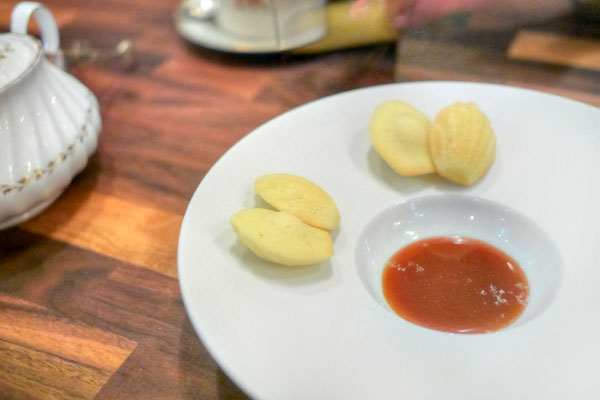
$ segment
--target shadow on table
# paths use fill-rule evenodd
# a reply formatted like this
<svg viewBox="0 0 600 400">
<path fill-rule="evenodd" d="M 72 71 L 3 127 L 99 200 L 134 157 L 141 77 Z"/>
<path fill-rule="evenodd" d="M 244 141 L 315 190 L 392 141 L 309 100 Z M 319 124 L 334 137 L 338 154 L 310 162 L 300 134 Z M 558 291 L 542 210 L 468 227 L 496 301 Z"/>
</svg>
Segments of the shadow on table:
<svg viewBox="0 0 600 400">
<path fill-rule="evenodd" d="M 18 225 L 25 230 L 42 234 L 51 237 L 53 232 L 68 224 L 70 220 L 78 215 L 78 211 L 85 205 L 97 185 L 99 177 L 102 173 L 102 166 L 96 152 L 90 158 L 85 168 L 75 176 L 71 182 L 61 194 L 49 207 L 33 218 Z"/>
<path fill-rule="evenodd" d="M 217 384 L 218 398 L 224 400 L 250 400 L 250 397 L 243 393 L 243 391 L 236 386 L 223 371 L 219 368 L 217 371 Z"/>
<path fill-rule="evenodd" d="M 210 355 L 192 326 L 188 318 L 184 318 L 179 335 L 178 371 L 179 397 L 183 399 L 222 400 L 251 400 L 248 396 L 225 374 Z M 173 393 L 173 397 L 178 397 L 177 393 Z"/>
</svg>

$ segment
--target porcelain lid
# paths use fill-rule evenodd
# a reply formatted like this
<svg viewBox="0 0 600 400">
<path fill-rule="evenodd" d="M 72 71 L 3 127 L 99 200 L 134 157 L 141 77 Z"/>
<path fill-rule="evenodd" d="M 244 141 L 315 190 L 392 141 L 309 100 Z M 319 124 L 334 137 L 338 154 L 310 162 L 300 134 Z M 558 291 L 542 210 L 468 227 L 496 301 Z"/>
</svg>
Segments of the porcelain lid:
<svg viewBox="0 0 600 400">
<path fill-rule="evenodd" d="M 41 47 L 38 41 L 29 36 L 11 33 L 0 34 L 0 91 L 14 82 L 18 80 L 25 74 L 35 65 L 39 58 L 41 53 Z"/>
</svg>

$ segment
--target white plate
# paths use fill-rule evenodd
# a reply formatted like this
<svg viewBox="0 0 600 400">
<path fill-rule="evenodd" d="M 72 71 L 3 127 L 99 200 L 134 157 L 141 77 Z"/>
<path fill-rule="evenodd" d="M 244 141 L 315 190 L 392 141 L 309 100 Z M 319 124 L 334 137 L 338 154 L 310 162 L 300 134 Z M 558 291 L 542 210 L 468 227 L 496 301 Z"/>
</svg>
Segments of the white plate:
<svg viewBox="0 0 600 400">
<path fill-rule="evenodd" d="M 571 100 L 528 90 L 487 84 L 448 82 L 429 82 L 379 86 L 336 95 L 299 107 L 261 126 L 230 149 L 203 179 L 188 207 L 181 230 L 178 262 L 182 295 L 192 323 L 211 354 L 227 374 L 252 397 L 259 399 L 518 399 L 600 399 L 598 380 L 600 313 L 600 267 L 597 252 L 600 229 L 600 110 Z M 514 327 L 493 334 L 473 335 L 450 334 L 422 328 L 404 321 L 377 302 L 365 287 L 354 258 L 359 234 L 375 216 L 394 204 L 412 198 L 444 193 L 467 194 L 498 202 L 525 215 L 540 226 L 557 245 L 563 259 L 562 289 L 544 313 Z M 497 159 L 485 177 L 476 186 L 461 188 L 434 176 L 407 178 L 394 174 L 371 148 L 366 128 L 375 105 L 391 97 L 408 101 L 432 118 L 441 108 L 455 101 L 475 101 L 489 117 L 498 137 Z M 255 178 L 273 172 L 287 172 L 309 178 L 327 190 L 337 202 L 343 219 L 340 228 L 333 233 L 336 253 L 330 261 L 309 267 L 285 268 L 261 261 L 237 242 L 228 218 L 239 209 L 258 204 L 252 189 Z"/>
</svg>

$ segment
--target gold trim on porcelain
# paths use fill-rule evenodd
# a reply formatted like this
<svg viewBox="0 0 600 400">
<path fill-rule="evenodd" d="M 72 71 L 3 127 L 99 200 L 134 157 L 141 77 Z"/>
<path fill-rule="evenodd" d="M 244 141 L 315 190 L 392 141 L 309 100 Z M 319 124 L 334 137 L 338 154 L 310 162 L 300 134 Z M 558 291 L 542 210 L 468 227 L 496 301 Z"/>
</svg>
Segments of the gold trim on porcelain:
<svg viewBox="0 0 600 400">
<path fill-rule="evenodd" d="M 18 180 L 16 184 L 0 184 L 0 193 L 3 195 L 7 195 L 16 191 L 19 192 L 26 188 L 30 183 L 38 181 L 45 176 L 50 174 L 61 164 L 70 157 L 74 155 L 77 145 L 83 143 L 84 139 L 89 135 L 89 132 L 92 127 L 92 106 L 90 105 L 86 111 L 86 116 L 83 124 L 80 129 L 80 133 L 75 138 L 72 144 L 70 144 L 65 152 L 60 153 L 52 160 L 47 164 L 46 168 L 33 170 L 26 176 Z"/>
</svg>

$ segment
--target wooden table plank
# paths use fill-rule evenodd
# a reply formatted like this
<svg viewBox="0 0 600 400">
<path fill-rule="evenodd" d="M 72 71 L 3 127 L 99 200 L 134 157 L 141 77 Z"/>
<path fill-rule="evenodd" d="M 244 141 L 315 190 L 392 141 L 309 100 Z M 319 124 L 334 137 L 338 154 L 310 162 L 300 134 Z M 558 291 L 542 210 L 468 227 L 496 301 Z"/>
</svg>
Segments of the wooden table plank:
<svg viewBox="0 0 600 400">
<path fill-rule="evenodd" d="M 508 51 L 509 56 L 516 59 L 528 60 L 582 68 L 588 68 L 596 70 L 600 70 L 600 39 L 585 39 L 552 33 L 521 30 L 517 34 Z"/>
<path fill-rule="evenodd" d="M 0 293 L 0 393 L 10 394 L 19 397 L 25 395 L 36 398 L 76 399 L 91 398 L 103 387 L 114 372 L 118 370 L 136 346 L 136 343 L 122 336 L 67 318 L 41 306 Z"/>
<path fill-rule="evenodd" d="M 42 351 L 35 350 L 30 347 L 0 340 L 0 397 L 5 399 L 18 398 L 57 399 L 89 399 L 94 397 L 110 378 L 112 372 L 83 365 L 55 355 Z"/>
<path fill-rule="evenodd" d="M 0 232 L 0 241 L 3 245 L 0 260 L 0 339 L 11 343 L 26 329 L 34 329 L 37 320 L 46 321 L 37 328 L 36 334 L 25 335 L 26 342 L 17 342 L 19 349 L 7 353 L 5 357 L 15 357 L 15 351 L 19 350 L 23 356 L 29 351 L 52 360 L 58 355 L 59 359 L 74 364 L 84 373 L 91 364 L 101 364 L 100 372 L 110 367 L 118 373 L 102 375 L 103 383 L 98 398 L 189 398 L 190 394 L 200 392 L 215 399 L 224 391 L 238 398 L 243 398 L 241 392 L 224 377 L 201 344 L 190 324 L 183 306 L 177 280 L 164 274 L 72 246 L 56 246 L 54 241 L 19 229 Z M 48 398 L 53 394 L 44 380 L 23 393 L 20 388 L 24 379 L 32 377 L 32 373 L 23 377 L 15 375 L 9 380 L 0 380 L 0 394 L 6 393 L 17 398 Z M 63 332 L 73 332 L 72 323 L 76 334 L 87 327 L 94 327 L 90 336 L 99 352 L 89 351 L 86 356 L 73 351 L 78 341 L 67 336 L 65 346 L 57 340 Z M 3 315 L 19 321 L 12 330 Z M 45 340 L 44 334 L 48 331 L 55 340 Z M 35 252 L 23 254 L 23 249 L 36 248 Z M 22 310 L 23 315 L 15 315 L 14 309 Z M 28 317 L 25 311 L 34 316 L 41 315 L 38 319 Z M 49 378 L 56 386 L 64 383 Z M 57 393 L 56 396 L 68 398 L 66 394 Z"/>
<path fill-rule="evenodd" d="M 63 358 L 113 373 L 129 355 L 135 347 L 135 343 L 124 338 L 78 322 L 59 317 L 50 313 L 20 307 L 15 308 L 11 302 L 5 299 L 1 300 L 0 322 L 0 338 L 5 341 L 41 350 Z"/>
<path fill-rule="evenodd" d="M 119 198 L 96 193 L 83 196 L 74 187 L 58 200 L 57 204 L 37 217 L 21 225 L 23 229 L 69 243 L 73 245 L 110 256 L 172 276 L 176 276 L 176 253 L 178 236 L 182 219 L 180 215 L 134 203 Z"/>
<path fill-rule="evenodd" d="M 404 37 L 398 46 L 398 61 L 395 72 L 397 81 L 424 80 L 453 80 L 495 83 L 535 89 L 568 97 L 597 106 L 600 104 L 600 71 L 575 68 L 553 65 L 537 60 L 523 60 L 512 57 L 509 50 L 514 42 L 516 32 L 511 29 L 500 31 L 474 31 L 464 28 L 446 31 L 434 26 L 417 29 Z"/>
</svg>

